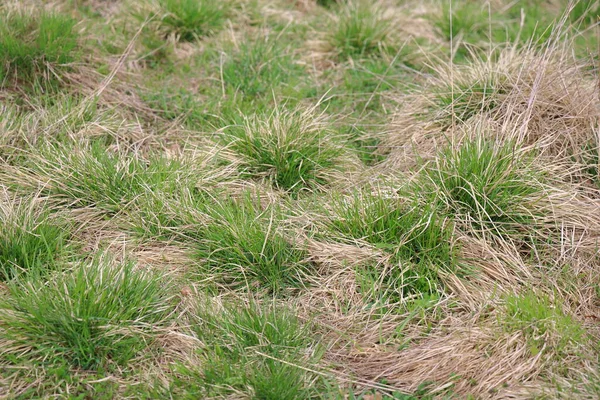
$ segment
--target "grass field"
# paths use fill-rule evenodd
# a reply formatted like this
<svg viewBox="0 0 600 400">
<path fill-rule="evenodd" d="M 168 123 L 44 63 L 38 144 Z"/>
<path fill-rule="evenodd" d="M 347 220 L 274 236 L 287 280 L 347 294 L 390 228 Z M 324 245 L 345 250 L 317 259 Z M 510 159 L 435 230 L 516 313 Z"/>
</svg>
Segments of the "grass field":
<svg viewBox="0 0 600 400">
<path fill-rule="evenodd" d="M 0 2 L 0 398 L 13 399 L 405 399 L 591 399 L 600 397 L 600 154 L 599 1 L 537 0 L 219 0 L 12 0 Z"/>
</svg>

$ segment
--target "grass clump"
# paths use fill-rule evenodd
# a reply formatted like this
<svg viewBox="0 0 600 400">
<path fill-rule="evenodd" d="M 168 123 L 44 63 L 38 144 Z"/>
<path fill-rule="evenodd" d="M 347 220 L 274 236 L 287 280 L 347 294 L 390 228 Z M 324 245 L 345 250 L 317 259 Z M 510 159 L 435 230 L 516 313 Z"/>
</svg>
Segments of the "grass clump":
<svg viewBox="0 0 600 400">
<path fill-rule="evenodd" d="M 28 166 L 33 174 L 42 181 L 49 181 L 47 191 L 52 195 L 65 198 L 72 206 L 83 207 L 94 207 L 108 214 L 115 214 L 131 206 L 140 196 L 148 191 L 165 192 L 174 192 L 183 187 L 193 186 L 193 181 L 188 170 L 180 160 L 163 157 L 152 157 L 147 160 L 136 154 L 131 154 L 121 151 L 115 152 L 108 149 L 101 143 L 96 141 L 73 149 L 70 145 L 49 145 L 43 148 L 39 158 Z"/>
<path fill-rule="evenodd" d="M 351 1 L 341 7 L 339 21 L 336 22 L 334 30 L 329 34 L 329 42 L 341 59 L 376 55 L 386 49 L 391 27 L 391 21 L 387 19 L 383 16 L 383 11 L 379 5 L 366 1 L 359 0 L 355 1 Z"/>
<path fill-rule="evenodd" d="M 228 144 L 228 148 L 239 158 L 239 166 L 244 176 L 267 179 L 275 188 L 295 193 L 305 190 L 314 190 L 331 182 L 344 156 L 344 147 L 338 144 L 322 118 L 313 114 L 312 110 L 304 111 L 297 110 L 289 111 L 276 110 L 266 117 L 261 116 L 247 117 L 243 126 L 231 127 L 221 138 Z"/>
<path fill-rule="evenodd" d="M 33 272 L 37 273 L 55 269 L 68 258 L 72 251 L 72 246 L 70 242 L 71 234 L 69 225 L 58 218 L 53 216 L 48 208 L 43 205 L 36 204 L 34 199 L 15 199 L 0 202 L 0 219 L 2 223 L 0 227 L 0 281 L 6 281 L 16 277 L 23 273 Z"/>
<path fill-rule="evenodd" d="M 160 20 L 164 30 L 171 34 L 175 34 L 180 41 L 185 41 L 190 42 L 211 34 L 221 27 L 227 17 L 228 9 L 228 2 L 217 2 L 210 0 L 159 0 L 160 9 L 164 14 Z"/>
<path fill-rule="evenodd" d="M 64 15 L 39 12 L 34 14 L 18 13 L 8 14 L 0 18 L 0 87 L 12 83 L 19 85 L 26 84 L 45 83 L 55 81 L 60 71 L 65 69 L 67 65 L 75 60 L 78 41 L 78 34 L 74 29 L 76 21 Z"/>
<path fill-rule="evenodd" d="M 513 145 L 509 143 L 498 143 L 478 135 L 476 138 L 466 141 L 457 147 L 449 147 L 441 151 L 431 166 L 425 172 L 425 183 L 441 204 L 473 233 L 478 234 L 490 233 L 501 236 L 514 235 L 520 236 L 525 234 L 536 221 L 535 213 L 527 206 L 542 195 L 542 189 L 538 181 L 541 177 L 525 166 L 525 162 L 517 153 Z"/>
<path fill-rule="evenodd" d="M 402 297 L 408 295 L 436 294 L 439 290 L 438 270 L 456 270 L 456 259 L 452 241 L 452 226 L 438 211 L 433 203 L 422 204 L 416 200 L 399 197 L 395 192 L 370 192 L 365 190 L 356 193 L 350 198 L 333 199 L 332 214 L 326 224 L 328 229 L 348 240 L 356 240 L 365 242 L 392 255 L 393 263 L 384 279 L 389 289 Z M 382 271 L 369 270 L 365 273 L 376 280 L 381 280 Z"/>
<path fill-rule="evenodd" d="M 246 304 L 231 303 L 222 305 L 212 304 L 203 304 L 198 308 L 197 317 L 193 322 L 192 327 L 197 338 L 204 344 L 199 354 L 202 360 L 199 366 L 186 366 L 178 370 L 183 377 L 173 385 L 176 393 L 185 394 L 186 398 L 230 396 L 244 394 L 254 398 L 267 399 L 300 399 L 320 397 L 324 388 L 319 377 L 310 370 L 318 359 L 317 344 L 307 327 L 290 311 L 271 304 L 260 305 L 253 301 Z"/>
<path fill-rule="evenodd" d="M 245 288 L 276 293 L 285 288 L 302 287 L 303 277 L 310 265 L 306 262 L 307 253 L 283 233 L 280 226 L 281 216 L 280 212 L 274 205 L 261 210 L 259 202 L 248 195 L 239 200 L 218 200 L 206 211 L 212 220 L 207 224 L 197 248 L 196 256 L 202 260 L 202 273 L 219 283 L 234 289 Z"/>
<path fill-rule="evenodd" d="M 168 316 L 173 306 L 167 285 L 159 275 L 139 270 L 130 262 L 117 264 L 105 257 L 97 257 L 92 260 L 78 264 L 72 270 L 60 273 L 48 280 L 32 279 L 10 286 L 11 295 L 0 303 L 1 337 L 10 343 L 4 350 L 5 357 L 9 354 L 19 355 L 18 359 L 42 360 L 47 363 L 68 361 L 71 366 L 87 369 L 106 370 L 115 365 L 125 366 L 131 358 L 148 346 L 154 332 Z"/>
<path fill-rule="evenodd" d="M 510 331 L 522 331 L 528 341 L 530 352 L 535 356 L 546 346 L 550 350 L 566 355 L 572 347 L 587 341 L 585 331 L 579 322 L 563 311 L 561 304 L 554 304 L 547 295 L 539 295 L 530 290 L 522 294 L 507 296 L 501 323 Z"/>
</svg>

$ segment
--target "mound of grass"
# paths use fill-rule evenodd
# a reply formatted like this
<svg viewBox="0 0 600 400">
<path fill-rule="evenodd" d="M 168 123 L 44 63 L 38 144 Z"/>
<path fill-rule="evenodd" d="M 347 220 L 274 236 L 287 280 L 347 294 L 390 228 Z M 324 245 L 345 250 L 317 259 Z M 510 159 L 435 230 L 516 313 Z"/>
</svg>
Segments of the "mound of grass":
<svg viewBox="0 0 600 400">
<path fill-rule="evenodd" d="M 306 251 L 281 232 L 280 222 L 282 217 L 279 210 L 272 205 L 262 210 L 258 201 L 246 196 L 239 200 L 218 200 L 206 211 L 212 219 L 203 232 L 202 237 L 198 245 L 196 256 L 201 259 L 202 274 L 222 284 L 234 289 L 245 288 L 276 293 L 283 289 L 303 286 L 303 276 L 309 268 Z"/>
<path fill-rule="evenodd" d="M 42 360 L 48 363 L 68 361 L 71 366 L 87 369 L 106 369 L 116 365 L 124 366 L 133 357 L 149 345 L 157 329 L 173 310 L 173 302 L 164 278 L 156 274 L 135 269 L 134 264 L 127 262 L 118 265 L 105 257 L 96 257 L 91 261 L 78 264 L 71 270 L 56 275 L 47 281 L 37 278 L 10 285 L 10 296 L 0 302 L 0 336 L 11 344 L 4 348 L 4 356 L 15 362 L 23 359 Z"/>
<path fill-rule="evenodd" d="M 391 27 L 391 21 L 383 17 L 383 11 L 379 5 L 368 1 L 356 0 L 343 5 L 339 10 L 340 15 L 339 20 L 334 23 L 333 28 L 329 36 L 329 42 L 338 54 L 339 58 L 344 59 L 357 57 L 374 56 L 381 52 L 386 50 L 388 40 Z"/>
<path fill-rule="evenodd" d="M 38 273 L 54 269 L 67 259 L 72 252 L 72 246 L 69 240 L 71 236 L 70 227 L 67 223 L 52 215 L 47 207 L 36 204 L 33 199 L 16 199 L 6 203 L 0 202 L 0 219 L 2 223 L 0 227 L 0 281 L 9 280 L 21 274 L 32 271 Z"/>
<path fill-rule="evenodd" d="M 78 34 L 74 29 L 76 21 L 65 15 L 41 12 L 34 14 L 17 13 L 5 15 L 0 18 L 0 86 L 4 86 L 10 83 L 17 85 L 54 82 L 67 65 L 76 59 L 76 53 L 78 42 Z"/>
<path fill-rule="evenodd" d="M 468 231 L 477 234 L 484 234 L 488 232 L 501 236 L 522 235 L 534 226 L 536 215 L 528 206 L 543 194 L 539 180 L 542 176 L 527 167 L 524 159 L 517 154 L 514 145 L 498 143 L 478 135 L 475 139 L 467 140 L 458 147 L 449 147 L 441 151 L 433 163 L 424 173 L 425 180 L 423 184 L 427 186 L 443 207 L 468 227 Z"/>
<path fill-rule="evenodd" d="M 202 360 L 199 366 L 182 366 L 178 370 L 182 377 L 174 385 L 174 393 L 185 394 L 186 398 L 232 396 L 241 393 L 252 393 L 255 398 L 268 399 L 300 399 L 320 397 L 324 388 L 321 378 L 309 371 L 318 358 L 317 344 L 307 326 L 303 325 L 295 315 L 288 310 L 279 308 L 273 305 L 260 305 L 252 301 L 247 304 L 230 303 L 219 307 L 211 304 L 203 304 L 199 308 L 192 327 L 197 338 L 204 344 L 199 354 Z"/>
<path fill-rule="evenodd" d="M 277 109 L 268 116 L 255 116 L 247 118 L 243 126 L 233 127 L 226 131 L 222 138 L 240 160 L 241 171 L 246 177 L 263 178 L 271 182 L 274 187 L 294 193 L 304 190 L 314 190 L 332 181 L 333 173 L 339 170 L 344 156 L 344 147 L 338 144 L 324 121 L 310 110 L 281 111 Z"/>
<path fill-rule="evenodd" d="M 40 179 L 50 181 L 46 189 L 50 194 L 61 197 L 72 206 L 81 207 L 95 207 L 109 214 L 115 214 L 131 206 L 145 191 L 168 192 L 175 192 L 182 188 L 193 186 L 193 179 L 188 169 L 180 160 L 163 157 L 152 157 L 147 160 L 138 155 L 124 152 L 114 152 L 106 148 L 102 143 L 95 141 L 90 144 L 75 148 L 65 145 L 49 145 L 43 148 L 39 157 L 28 166 L 32 173 Z"/>
<path fill-rule="evenodd" d="M 223 25 L 227 16 L 229 6 L 227 1 L 197 0 L 159 0 L 160 9 L 164 14 L 161 19 L 161 24 L 163 29 L 170 34 L 175 34 L 180 41 L 193 41 L 213 33 Z"/>
<path fill-rule="evenodd" d="M 387 286 L 387 290 L 391 290 L 401 297 L 408 295 L 434 294 L 440 291 L 438 270 L 456 270 L 456 258 L 452 243 L 452 226 L 438 211 L 434 203 L 425 203 L 409 198 L 402 198 L 393 192 L 370 192 L 363 190 L 354 194 L 351 198 L 335 198 L 332 203 L 333 212 L 326 224 L 328 230 L 347 240 L 358 240 L 366 242 L 393 255 L 394 264 L 383 279 Z M 371 269 L 364 272 L 376 281 L 381 281 L 382 271 Z"/>
<path fill-rule="evenodd" d="M 587 342 L 586 333 L 581 324 L 569 315 L 565 314 L 560 304 L 554 304 L 547 295 L 540 295 L 530 291 L 521 294 L 507 297 L 501 322 L 508 331 L 522 331 L 527 339 L 531 353 L 536 356 L 545 345 L 551 350 L 567 356 L 574 346 Z"/>
</svg>

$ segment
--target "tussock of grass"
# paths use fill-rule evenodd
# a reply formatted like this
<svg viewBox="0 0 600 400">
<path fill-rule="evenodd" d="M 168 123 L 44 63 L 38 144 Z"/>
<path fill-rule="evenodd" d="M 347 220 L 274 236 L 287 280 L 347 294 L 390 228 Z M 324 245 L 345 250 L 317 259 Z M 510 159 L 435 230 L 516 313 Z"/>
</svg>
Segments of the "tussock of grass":
<svg viewBox="0 0 600 400">
<path fill-rule="evenodd" d="M 264 178 L 276 188 L 295 193 L 305 190 L 316 190 L 332 182 L 341 167 L 342 160 L 349 158 L 348 153 L 327 125 L 325 120 L 311 110 L 295 110 L 289 111 L 277 109 L 268 116 L 253 116 L 246 119 L 243 126 L 237 126 L 226 130 L 221 137 L 228 147 L 239 159 L 239 166 L 243 175 L 254 178 Z"/>
<path fill-rule="evenodd" d="M 541 175 L 537 175 L 533 169 L 527 168 L 526 162 L 516 151 L 515 146 L 509 143 L 503 144 L 479 136 L 456 147 L 450 147 L 440 152 L 426 172 L 425 185 L 431 185 L 431 190 L 443 207 L 447 209 L 460 221 L 466 225 L 469 232 L 484 235 L 489 232 L 495 235 L 523 235 L 535 225 L 536 211 L 532 205 L 543 196 L 543 188 L 540 183 Z"/>
<path fill-rule="evenodd" d="M 457 261 L 452 241 L 452 226 L 438 210 L 435 204 L 402 197 L 392 191 L 362 191 L 354 193 L 353 197 L 333 199 L 332 206 L 333 213 L 326 223 L 327 228 L 343 238 L 365 242 L 390 254 L 393 258 L 387 272 L 377 269 L 366 271 L 375 281 L 383 279 L 387 285 L 389 290 L 401 298 L 410 295 L 420 295 L 437 293 L 441 288 L 438 275 L 439 270 L 455 270 Z"/>
<path fill-rule="evenodd" d="M 48 193 L 76 207 L 94 207 L 108 214 L 116 214 L 132 206 L 135 201 L 148 190 L 160 192 L 174 192 L 180 188 L 193 186 L 193 178 L 180 160 L 163 157 L 152 157 L 146 161 L 139 155 L 120 151 L 114 152 L 107 148 L 101 142 L 95 141 L 75 149 L 69 145 L 50 145 L 43 147 L 38 158 L 28 167 L 35 179 L 46 184 L 45 189 Z"/>
<path fill-rule="evenodd" d="M 227 16 L 229 5 L 227 1 L 223 1 L 217 2 L 209 0 L 158 0 L 161 12 L 160 21 L 162 28 L 169 33 L 175 35 L 181 41 L 192 41 L 213 33 L 223 25 Z"/>
<path fill-rule="evenodd" d="M 492 76 L 481 80 L 477 80 L 468 83 L 454 82 L 451 87 L 447 87 L 440 90 L 434 101 L 434 107 L 431 108 L 438 112 L 434 117 L 435 121 L 445 128 L 457 123 L 463 123 L 480 114 L 492 113 L 501 103 L 506 92 L 502 83 L 502 78 Z"/>
<path fill-rule="evenodd" d="M 76 21 L 65 15 L 41 12 L 35 14 L 19 13 L 10 13 L 0 18 L 0 77 L 1 87 L 9 85 L 29 85 L 37 83 L 44 84 L 59 77 L 59 71 L 75 60 L 78 43 L 78 35 L 74 28 Z"/>
<path fill-rule="evenodd" d="M 116 263 L 105 256 L 80 263 L 70 270 L 56 274 L 47 281 L 34 278 L 10 285 L 10 297 L 3 299 L 0 308 L 1 331 L 0 336 L 5 342 L 3 354 L 4 360 L 19 363 L 19 359 L 42 360 L 51 364 L 66 359 L 73 366 L 89 369 L 109 369 L 118 365 L 123 366 L 151 343 L 153 336 L 172 310 L 173 303 L 165 278 L 154 273 L 137 270 L 131 262 Z"/>
<path fill-rule="evenodd" d="M 5 192 L 0 202 L 0 219 L 2 223 L 0 227 L 0 281 L 5 281 L 30 272 L 40 274 L 57 268 L 68 259 L 73 252 L 73 246 L 70 242 L 71 236 L 70 225 L 60 218 L 52 215 L 47 206 L 35 199 L 25 199 L 11 198 Z"/>
<path fill-rule="evenodd" d="M 320 396 L 319 391 L 324 389 L 321 378 L 310 370 L 318 359 L 318 344 L 307 327 L 289 310 L 270 304 L 262 305 L 251 300 L 247 305 L 230 302 L 222 305 L 218 304 L 201 303 L 191 326 L 196 336 L 203 344 L 200 354 L 201 359 L 199 367 L 188 366 L 178 369 L 183 378 L 175 383 L 175 391 L 187 397 L 216 397 L 236 395 L 248 391 L 258 398 L 287 399 L 312 398 Z"/>
<path fill-rule="evenodd" d="M 384 17 L 382 6 L 376 2 L 374 3 L 361 0 L 353 0 L 343 5 L 339 11 L 339 21 L 336 22 L 329 36 L 329 42 L 340 58 L 371 56 L 386 50 L 387 42 L 391 28 L 391 21 Z"/>
<path fill-rule="evenodd" d="M 281 211 L 274 205 L 263 209 L 257 201 L 248 195 L 238 201 L 232 200 L 219 200 L 206 210 L 211 220 L 207 225 L 197 246 L 196 256 L 201 260 L 201 275 L 233 289 L 243 288 L 277 293 L 287 288 L 291 289 L 303 286 L 303 276 L 308 272 L 310 265 L 306 260 L 307 256 L 300 243 L 295 243 L 282 229 L 281 223 L 282 219 Z"/>
</svg>

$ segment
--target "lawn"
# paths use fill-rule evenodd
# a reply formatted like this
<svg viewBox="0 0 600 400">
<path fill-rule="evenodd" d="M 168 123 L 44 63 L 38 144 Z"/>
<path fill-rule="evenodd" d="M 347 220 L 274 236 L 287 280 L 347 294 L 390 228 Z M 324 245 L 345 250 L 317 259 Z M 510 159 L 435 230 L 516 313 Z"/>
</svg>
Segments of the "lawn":
<svg viewBox="0 0 600 400">
<path fill-rule="evenodd" d="M 8 0 L 0 3 L 0 398 L 13 399 L 543 399 L 600 398 L 600 0 L 540 0 L 376 0 Z"/>
</svg>

